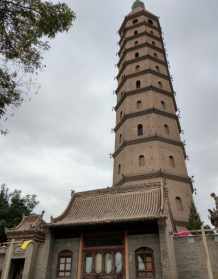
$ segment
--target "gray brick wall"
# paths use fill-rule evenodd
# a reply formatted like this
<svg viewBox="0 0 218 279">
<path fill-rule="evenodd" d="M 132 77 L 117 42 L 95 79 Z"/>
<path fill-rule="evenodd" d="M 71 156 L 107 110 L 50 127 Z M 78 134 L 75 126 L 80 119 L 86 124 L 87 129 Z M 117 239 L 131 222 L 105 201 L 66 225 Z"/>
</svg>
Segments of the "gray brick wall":
<svg viewBox="0 0 218 279">
<path fill-rule="evenodd" d="M 80 243 L 80 239 L 78 238 L 73 238 L 71 239 L 65 239 L 53 240 L 52 250 L 52 254 L 50 258 L 49 265 L 49 270 L 47 279 L 56 279 L 57 266 L 58 256 L 59 253 L 64 250 L 69 250 L 73 252 L 73 270 L 70 279 L 75 279 L 77 274 L 78 265 L 79 249 Z"/>
<path fill-rule="evenodd" d="M 2 271 L 4 263 L 5 256 L 6 250 L 6 248 L 0 247 L 0 271 Z"/>
<path fill-rule="evenodd" d="M 212 267 L 213 271 L 214 279 L 218 279 L 218 236 L 214 237 L 210 237 L 208 240 L 208 244 L 210 256 Z"/>
<path fill-rule="evenodd" d="M 158 235 L 148 234 L 144 235 L 129 235 L 128 237 L 129 251 L 129 278 L 131 279 L 135 279 L 136 277 L 135 255 L 135 251 L 139 248 L 142 247 L 146 247 L 150 248 L 154 251 L 155 267 L 155 279 L 161 279 L 161 273 L 160 254 L 160 244 Z"/>
<path fill-rule="evenodd" d="M 1 279 L 1 275 L 3 270 L 4 265 L 5 253 L 2 252 L 1 254 L 1 247 L 0 249 L 0 279 Z"/>
<path fill-rule="evenodd" d="M 38 244 L 37 251 L 34 261 L 34 266 L 35 266 L 34 270 L 34 274 L 33 278 L 36 279 L 45 279 L 46 277 L 47 267 L 48 263 L 49 251 L 49 239 L 48 237 L 44 243 L 42 243 Z"/>
<path fill-rule="evenodd" d="M 202 238 L 199 236 L 191 238 L 179 238 L 175 239 L 175 243 L 176 257 L 178 274 L 180 279 L 208 279 L 207 267 L 206 262 L 206 257 L 203 245 Z M 214 277 L 214 279 L 218 279 L 218 243 L 214 236 L 208 236 L 207 239 L 212 266 Z"/>
<path fill-rule="evenodd" d="M 27 255 L 30 262 L 25 263 L 26 268 L 24 274 L 24 278 L 33 279 L 56 279 L 57 260 L 59 252 L 63 250 L 71 250 L 73 253 L 73 270 L 71 279 L 76 279 L 78 264 L 79 246 L 80 242 L 79 238 L 74 238 L 70 239 L 61 239 L 57 240 L 51 239 L 46 239 L 45 243 L 38 244 L 34 253 L 32 254 L 30 248 L 29 253 L 32 255 Z M 176 259 L 176 263 L 178 274 L 178 279 L 208 279 L 208 275 L 206 261 L 206 257 L 201 236 L 197 236 L 189 238 L 174 238 Z M 155 279 L 162 279 L 161 267 L 163 263 L 161 263 L 161 253 L 160 248 L 161 240 L 159 239 L 159 235 L 151 234 L 145 234 L 141 235 L 128 235 L 129 253 L 129 279 L 136 279 L 135 252 L 138 248 L 145 247 L 151 248 L 154 252 L 155 268 Z M 212 236 L 207 236 L 209 251 L 214 277 L 214 279 L 218 279 L 218 236 Z"/>
</svg>

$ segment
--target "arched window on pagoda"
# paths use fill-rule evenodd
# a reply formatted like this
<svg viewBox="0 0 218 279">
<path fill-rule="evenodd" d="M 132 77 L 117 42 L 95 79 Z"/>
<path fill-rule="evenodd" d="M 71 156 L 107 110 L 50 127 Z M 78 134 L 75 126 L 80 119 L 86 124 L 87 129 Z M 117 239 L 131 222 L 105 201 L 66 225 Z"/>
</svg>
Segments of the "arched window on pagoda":
<svg viewBox="0 0 218 279">
<path fill-rule="evenodd" d="M 120 134 L 119 137 L 119 144 L 121 144 L 123 140 L 122 134 Z"/>
<path fill-rule="evenodd" d="M 142 81 L 138 80 L 136 82 L 136 87 L 137 89 L 141 88 L 141 82 Z"/>
<path fill-rule="evenodd" d="M 142 101 L 140 100 L 139 99 L 136 103 L 136 108 L 138 109 L 142 109 Z"/>
<path fill-rule="evenodd" d="M 143 129 L 143 125 L 141 124 L 140 123 L 137 127 L 137 134 L 138 136 L 142 136 L 144 133 Z"/>
<path fill-rule="evenodd" d="M 158 84 L 160 88 L 163 88 L 163 83 L 160 81 L 159 80 Z"/>
<path fill-rule="evenodd" d="M 137 70 L 135 71 L 139 71 L 140 69 L 140 65 L 136 65 L 135 69 Z"/>
<path fill-rule="evenodd" d="M 170 134 L 170 130 L 168 125 L 166 124 L 165 123 L 164 128 L 165 134 L 168 135 Z"/>
<path fill-rule="evenodd" d="M 139 168 L 140 167 L 146 166 L 145 165 L 145 159 L 144 155 L 140 155 L 138 159 Z"/>
<path fill-rule="evenodd" d="M 160 67 L 157 65 L 156 64 L 155 68 L 157 72 L 160 72 Z"/>
<path fill-rule="evenodd" d="M 123 111 L 121 111 L 120 114 L 120 121 L 122 119 L 123 115 Z"/>
<path fill-rule="evenodd" d="M 138 19 L 134 19 L 133 21 L 133 25 L 134 24 L 138 23 Z"/>
<path fill-rule="evenodd" d="M 165 101 L 162 100 L 161 103 L 161 108 L 164 110 L 166 110 L 166 105 Z"/>
<path fill-rule="evenodd" d="M 119 164 L 118 167 L 118 175 L 122 174 L 121 173 L 121 164 Z"/>
<path fill-rule="evenodd" d="M 178 211 L 183 211 L 183 203 L 181 198 L 180 197 L 176 197 L 176 207 Z"/>
<path fill-rule="evenodd" d="M 169 156 L 169 163 L 170 167 L 175 168 L 175 160 L 173 156 Z"/>
<path fill-rule="evenodd" d="M 153 22 L 150 18 L 148 21 L 149 24 L 153 25 Z"/>
</svg>

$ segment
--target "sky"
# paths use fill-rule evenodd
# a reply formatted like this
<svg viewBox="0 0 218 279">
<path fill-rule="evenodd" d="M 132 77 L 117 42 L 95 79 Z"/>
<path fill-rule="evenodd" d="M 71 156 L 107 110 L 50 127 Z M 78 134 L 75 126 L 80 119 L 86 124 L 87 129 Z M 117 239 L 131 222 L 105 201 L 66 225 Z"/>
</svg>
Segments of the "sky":
<svg viewBox="0 0 218 279">
<path fill-rule="evenodd" d="M 43 54 L 46 67 L 39 75 L 37 82 L 40 86 L 36 94 L 32 94 L 5 124 L 9 132 L 7 136 L 0 136 L 0 184 L 5 183 L 12 189 L 21 189 L 25 194 L 29 193 L 36 194 L 40 203 L 36 212 L 45 210 L 47 219 L 51 216 L 57 216 L 65 209 L 70 199 L 71 190 L 80 191 L 111 186 L 113 162 L 109 155 L 114 149 L 114 135 L 111 131 L 115 124 L 115 113 L 111 111 L 116 101 L 113 91 L 117 88 L 114 78 L 117 72 L 116 68 L 119 37 L 117 31 L 124 18 L 129 13 L 133 0 L 112 0 L 108 1 L 92 0 L 69 0 L 65 2 L 76 12 L 77 18 L 70 32 L 58 35 L 51 43 L 51 49 Z M 159 16 L 166 44 L 169 62 L 171 66 L 170 70 L 174 78 L 174 86 L 178 106 L 181 112 L 181 124 L 184 131 L 183 138 L 186 142 L 186 149 L 189 156 L 188 167 L 189 175 L 195 177 L 194 187 L 198 190 L 194 197 L 199 211 L 203 219 L 208 224 L 208 208 L 215 207 L 210 195 L 213 191 L 218 194 L 218 77 L 217 73 L 218 65 L 218 38 L 217 34 L 218 18 L 218 5 L 217 0 L 206 1 L 202 0 L 154 0 L 145 2 L 147 9 Z"/>
</svg>

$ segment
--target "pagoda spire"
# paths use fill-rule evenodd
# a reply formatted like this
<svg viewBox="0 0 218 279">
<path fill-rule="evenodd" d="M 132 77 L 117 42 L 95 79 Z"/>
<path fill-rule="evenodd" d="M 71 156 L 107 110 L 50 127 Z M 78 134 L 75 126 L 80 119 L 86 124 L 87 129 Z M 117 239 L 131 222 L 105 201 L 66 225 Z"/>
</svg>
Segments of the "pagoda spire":
<svg viewBox="0 0 218 279">
<path fill-rule="evenodd" d="M 145 9 L 145 6 L 143 2 L 139 0 L 135 0 L 132 6 L 132 10 L 133 10 L 140 7 L 144 9 Z"/>
</svg>

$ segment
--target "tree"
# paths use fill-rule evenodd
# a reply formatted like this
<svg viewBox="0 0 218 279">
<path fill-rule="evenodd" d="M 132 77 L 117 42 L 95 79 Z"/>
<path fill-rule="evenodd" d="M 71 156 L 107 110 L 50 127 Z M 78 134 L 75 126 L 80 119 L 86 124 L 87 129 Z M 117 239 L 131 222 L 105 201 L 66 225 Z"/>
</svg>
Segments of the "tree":
<svg viewBox="0 0 218 279">
<path fill-rule="evenodd" d="M 195 205 L 193 201 L 192 203 L 192 207 L 191 208 L 189 220 L 187 228 L 190 230 L 200 230 L 203 223 L 201 220 L 199 213 L 198 213 Z"/>
<path fill-rule="evenodd" d="M 27 216 L 31 214 L 36 206 L 38 205 L 38 202 L 35 195 L 22 195 L 22 192 L 19 190 L 15 190 L 11 193 L 6 185 L 1 185 L 0 190 L 0 242 L 6 240 L 5 232 L 5 228 L 12 228 L 18 225 L 22 219 L 23 215 Z"/>
<path fill-rule="evenodd" d="M 42 51 L 49 49 L 48 39 L 51 39 L 55 37 L 57 33 L 67 31 L 69 30 L 75 17 L 74 13 L 66 4 L 62 3 L 55 4 L 51 1 L 35 0 L 0 0 L 0 120 L 3 118 L 9 106 L 17 106 L 21 104 L 23 100 L 22 92 L 23 90 L 23 84 L 21 76 L 36 73 L 43 68 L 42 59 Z"/>
<path fill-rule="evenodd" d="M 211 196 L 215 201 L 216 208 L 215 208 L 212 210 L 208 209 L 210 210 L 208 210 L 210 215 L 209 218 L 211 222 L 212 225 L 216 227 L 218 227 L 218 195 L 217 197 L 215 193 L 212 193 Z"/>
</svg>

